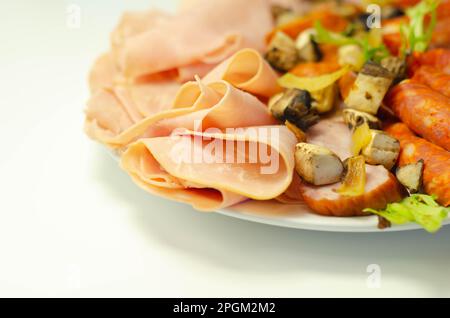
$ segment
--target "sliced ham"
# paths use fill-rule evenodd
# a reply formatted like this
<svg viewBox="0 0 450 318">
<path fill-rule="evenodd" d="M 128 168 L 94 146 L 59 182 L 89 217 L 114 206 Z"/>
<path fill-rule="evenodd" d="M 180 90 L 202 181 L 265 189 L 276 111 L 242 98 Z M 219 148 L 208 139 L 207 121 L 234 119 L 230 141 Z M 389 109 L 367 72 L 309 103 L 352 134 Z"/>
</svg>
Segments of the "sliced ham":
<svg viewBox="0 0 450 318">
<path fill-rule="evenodd" d="M 158 26 L 172 17 L 172 15 L 160 10 L 151 9 L 146 11 L 136 12 L 127 12 L 123 14 L 118 24 L 111 34 L 111 44 L 113 48 L 116 48 L 122 46 L 126 40 L 134 36 L 136 36 Z"/>
<path fill-rule="evenodd" d="M 191 204 L 196 209 L 207 211 L 212 211 L 238 203 L 248 199 L 265 200 L 275 198 L 284 192 L 291 183 L 294 163 L 293 152 L 296 142 L 295 136 L 284 126 L 262 126 L 260 127 L 250 127 L 231 134 L 219 132 L 196 132 L 186 130 L 179 134 L 163 137 L 141 139 L 130 146 L 122 156 L 121 165 L 130 175 L 136 183 L 148 191 L 175 200 Z M 252 156 L 250 149 L 260 149 L 261 146 L 268 146 L 271 162 L 263 162 L 260 156 Z M 274 138 L 264 138 L 262 134 L 254 134 L 255 129 L 275 132 L 279 135 Z M 277 168 L 270 171 L 268 166 L 277 161 Z M 201 160 L 195 162 L 195 154 L 200 154 Z M 215 147 L 216 151 L 211 151 L 211 144 Z M 238 161 L 239 156 L 245 160 Z M 268 169 L 266 174 L 262 169 Z M 186 161 L 182 158 L 191 158 Z M 205 153 L 210 155 L 205 158 Z"/>
<path fill-rule="evenodd" d="M 91 94 L 92 95 L 96 93 L 99 90 L 106 87 L 112 87 L 116 76 L 116 71 L 113 57 L 111 53 L 105 53 L 98 58 L 95 62 L 90 72 L 89 77 L 89 86 Z"/>
<path fill-rule="evenodd" d="M 213 82 L 219 80 L 224 80 L 243 90 L 259 96 L 270 97 L 282 90 L 280 86 L 277 83 L 278 76 L 257 50 L 251 49 L 245 49 L 238 52 L 211 71 L 203 80 L 207 83 Z"/>
<path fill-rule="evenodd" d="M 105 87 L 97 90 L 88 102 L 86 111 L 85 130 L 90 137 L 103 143 L 107 143 L 108 140 L 112 140 L 150 116 L 154 116 L 170 108 L 172 104 L 180 85 L 174 82 L 168 81 L 161 81 L 148 84 L 117 85 L 110 87 Z"/>
<path fill-rule="evenodd" d="M 319 214 L 331 216 L 355 216 L 364 215 L 362 210 L 366 208 L 382 209 L 389 203 L 399 201 L 403 195 L 403 190 L 392 174 L 382 166 L 378 166 L 366 165 L 366 173 L 367 179 L 364 194 L 359 196 L 342 196 L 335 191 L 341 186 L 341 182 L 325 186 L 316 186 L 303 182 L 300 186 L 303 198 L 310 208 Z M 334 152 L 343 160 L 351 156 L 351 133 L 343 121 L 340 117 L 321 120 L 318 124 L 310 128 L 307 135 L 308 142 L 314 144 L 326 147 Z"/>
<path fill-rule="evenodd" d="M 249 47 L 262 51 L 264 47 L 264 35 L 274 26 L 270 12 L 270 4 L 264 0 L 219 0 L 211 1 L 203 0 L 183 12 L 159 22 L 156 27 L 127 38 L 119 45 L 115 47 L 115 51 L 119 67 L 126 77 L 135 78 L 147 74 L 157 73 L 163 71 L 201 62 L 208 64 L 214 64 L 222 61 L 242 48 Z"/>
<path fill-rule="evenodd" d="M 236 88 L 227 82 L 221 81 L 204 85 L 200 81 L 186 83 L 179 91 L 170 110 L 164 111 L 143 119 L 117 134 L 113 135 L 117 130 L 113 131 L 108 135 L 101 133 L 93 137 L 114 148 L 121 148 L 141 137 L 163 136 L 170 134 L 172 130 L 179 128 L 194 129 L 196 125 L 201 124 L 204 129 L 213 127 L 221 129 L 275 124 L 276 122 L 265 105 L 252 95 Z M 94 121 L 95 116 L 88 117 L 88 124 Z"/>
</svg>

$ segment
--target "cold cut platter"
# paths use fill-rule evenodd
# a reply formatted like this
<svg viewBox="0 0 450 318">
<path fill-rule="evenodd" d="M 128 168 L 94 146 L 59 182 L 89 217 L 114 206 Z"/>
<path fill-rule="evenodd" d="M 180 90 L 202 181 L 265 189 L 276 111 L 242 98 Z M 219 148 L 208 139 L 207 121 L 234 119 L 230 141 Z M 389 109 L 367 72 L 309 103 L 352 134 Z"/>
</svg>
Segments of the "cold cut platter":
<svg viewBox="0 0 450 318">
<path fill-rule="evenodd" d="M 450 0 L 395 0 L 372 3 L 348 1 L 242 0 L 182 1 L 176 13 L 168 13 L 156 10 L 125 13 L 111 35 L 111 49 L 96 60 L 89 76 L 91 96 L 86 109 L 85 131 L 90 138 L 108 147 L 134 182 L 150 194 L 185 203 L 200 211 L 217 212 L 234 217 L 267 224 L 313 230 L 351 232 L 396 231 L 422 228 L 433 234 L 449 223 L 450 185 L 450 40 Z"/>
</svg>

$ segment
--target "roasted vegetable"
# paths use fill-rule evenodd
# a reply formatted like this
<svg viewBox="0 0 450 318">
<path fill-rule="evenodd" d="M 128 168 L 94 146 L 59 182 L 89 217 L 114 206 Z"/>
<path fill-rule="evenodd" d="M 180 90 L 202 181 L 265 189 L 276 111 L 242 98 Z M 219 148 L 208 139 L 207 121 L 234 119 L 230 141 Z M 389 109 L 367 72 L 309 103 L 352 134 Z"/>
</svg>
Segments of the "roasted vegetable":
<svg viewBox="0 0 450 318">
<path fill-rule="evenodd" d="M 379 64 L 372 62 L 367 62 L 359 74 L 348 95 L 344 102 L 348 107 L 372 114 L 376 114 L 384 97 L 393 81 L 394 76 L 387 70 Z"/>
<path fill-rule="evenodd" d="M 297 38 L 296 43 L 296 47 L 301 61 L 308 62 L 316 62 L 321 60 L 323 56 L 321 49 L 317 43 L 314 39 L 315 29 L 307 29 L 300 34 Z"/>
<path fill-rule="evenodd" d="M 355 128 L 352 135 L 352 139 L 351 152 L 355 157 L 361 153 L 362 149 L 366 147 L 371 142 L 372 134 L 370 129 L 367 123 L 363 123 Z"/>
<path fill-rule="evenodd" d="M 292 10 L 289 8 L 283 6 L 277 5 L 273 5 L 271 8 L 271 12 L 272 16 L 275 21 L 283 15 L 288 13 L 292 13 Z"/>
<path fill-rule="evenodd" d="M 285 121 L 285 125 L 296 137 L 298 142 L 305 142 L 306 140 L 306 134 L 299 128 L 298 127 L 287 120 Z"/>
<path fill-rule="evenodd" d="M 324 185 L 338 182 L 341 178 L 344 168 L 342 162 L 336 154 L 324 147 L 316 145 L 304 143 L 300 143 L 296 145 L 295 156 L 296 166 L 295 168 L 298 174 L 306 181 L 315 185 Z"/>
<path fill-rule="evenodd" d="M 365 158 L 366 163 L 373 165 L 383 165 L 386 169 L 390 170 L 395 164 L 399 155 L 400 147 L 399 141 L 386 133 L 382 131 L 378 130 L 371 130 L 371 140 L 368 145 L 363 148 L 362 153 Z"/>
<path fill-rule="evenodd" d="M 312 126 L 318 122 L 320 118 L 318 114 L 313 110 L 311 108 L 304 116 L 302 111 L 297 108 L 292 107 L 288 107 L 285 111 L 285 116 L 284 114 L 285 119 L 292 123 L 299 128 L 304 131 L 305 131 L 311 126 Z"/>
<path fill-rule="evenodd" d="M 363 156 L 354 156 L 356 157 L 351 157 L 344 161 L 345 172 L 342 180 L 342 184 L 340 188 L 336 190 L 340 195 L 349 196 L 358 196 L 364 194 L 365 190 L 366 180 L 366 175 L 365 160 Z"/>
<path fill-rule="evenodd" d="M 370 31 L 369 23 L 368 22 L 369 17 L 370 19 L 371 14 L 367 13 L 363 13 L 358 16 L 357 23 L 362 27 L 365 32 Z"/>
<path fill-rule="evenodd" d="M 406 78 L 406 63 L 405 59 L 398 57 L 390 56 L 381 60 L 381 66 L 388 70 L 394 77 L 394 83 L 398 83 L 404 79 Z"/>
<path fill-rule="evenodd" d="M 282 32 L 277 32 L 272 40 L 269 45 L 268 51 L 265 56 L 265 57 L 269 64 L 277 70 L 282 71 L 288 71 L 294 67 L 299 62 L 299 58 L 295 43 L 291 38 Z"/>
<path fill-rule="evenodd" d="M 353 44 L 349 45 L 341 46 L 338 50 L 338 60 L 340 65 L 342 66 L 349 65 L 353 70 L 358 71 L 361 69 L 364 63 L 364 55 L 362 50 L 360 46 Z"/>
<path fill-rule="evenodd" d="M 292 74 L 288 73 L 283 76 L 278 80 L 278 84 L 283 87 L 288 88 L 293 88 L 306 90 L 312 92 L 319 91 L 326 88 L 335 83 L 348 71 L 348 67 L 344 67 L 339 70 L 335 72 L 323 75 L 312 77 L 299 77 Z"/>
<path fill-rule="evenodd" d="M 288 23 L 293 20 L 297 18 L 298 18 L 298 16 L 292 9 L 288 8 L 278 5 L 273 5 L 271 8 L 271 12 L 276 26 L 279 26 Z"/>
<path fill-rule="evenodd" d="M 320 119 L 315 110 L 311 108 L 311 95 L 306 90 L 292 89 L 288 89 L 281 97 L 274 97 L 271 104 L 269 105 L 269 109 L 274 117 L 283 122 L 287 120 L 299 128 L 305 131 Z"/>
<path fill-rule="evenodd" d="M 381 17 L 383 20 L 396 18 L 399 17 L 404 16 L 405 12 L 402 9 L 395 6 L 390 5 L 386 5 L 385 7 L 384 5 L 381 11 L 382 16 Z"/>
<path fill-rule="evenodd" d="M 343 114 L 344 122 L 348 125 L 349 129 L 353 130 L 357 127 L 365 123 L 372 129 L 380 129 L 381 127 L 381 123 L 378 118 L 370 114 L 352 109 L 344 109 Z"/>
<path fill-rule="evenodd" d="M 312 99 L 312 105 L 313 109 L 317 110 L 318 113 L 322 114 L 331 111 L 334 107 L 338 92 L 338 88 L 337 84 L 333 84 L 328 87 L 318 91 L 314 91 L 310 92 Z"/>
<path fill-rule="evenodd" d="M 276 94 L 270 98 L 268 104 L 268 108 L 272 115 L 276 118 L 280 120 L 282 120 L 284 115 L 284 108 L 281 108 L 281 105 L 277 104 L 277 103 L 284 95 L 284 93 L 279 93 L 277 94 Z"/>
<path fill-rule="evenodd" d="M 424 162 L 423 160 L 420 160 L 416 163 L 412 164 L 408 164 L 397 168 L 396 172 L 396 176 L 398 180 L 402 185 L 406 187 L 409 193 L 415 193 L 419 192 L 422 186 Z"/>
<path fill-rule="evenodd" d="M 435 198 L 431 196 L 419 194 L 415 194 L 397 203 L 392 203 L 387 205 L 386 209 L 378 211 L 373 209 L 365 209 L 364 212 L 371 213 L 384 217 L 392 223 L 399 225 L 414 222 L 422 226 L 426 230 L 431 233 L 437 232 L 441 228 L 443 220 L 447 219 L 450 208 L 443 207 L 436 203 Z"/>
</svg>

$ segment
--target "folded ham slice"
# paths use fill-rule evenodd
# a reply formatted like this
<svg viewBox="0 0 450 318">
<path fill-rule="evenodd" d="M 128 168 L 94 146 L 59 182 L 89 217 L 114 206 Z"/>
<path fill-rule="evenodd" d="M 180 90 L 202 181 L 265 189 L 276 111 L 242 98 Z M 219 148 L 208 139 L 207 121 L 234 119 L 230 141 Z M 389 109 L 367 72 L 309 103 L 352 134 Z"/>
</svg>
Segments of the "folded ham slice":
<svg viewBox="0 0 450 318">
<path fill-rule="evenodd" d="M 123 41 L 114 46 L 114 51 L 120 69 L 127 78 L 135 78 L 143 75 L 156 73 L 197 63 L 214 64 L 219 63 L 242 48 L 249 47 L 262 51 L 264 47 L 264 35 L 274 26 L 270 12 L 270 4 L 265 0 L 222 0 L 208 1 L 204 0 L 199 2 L 187 10 L 168 18 L 160 19 L 156 27 L 151 27 L 145 31 L 129 37 L 122 37 Z"/>
<path fill-rule="evenodd" d="M 303 197 L 308 206 L 316 212 L 323 215 L 334 216 L 359 216 L 365 214 L 361 211 L 366 208 L 382 209 L 389 203 L 399 201 L 402 197 L 404 191 L 391 173 L 382 166 L 378 166 L 366 165 L 366 174 L 367 180 L 364 194 L 359 196 L 342 196 L 335 191 L 341 186 L 340 182 L 335 184 L 324 186 L 316 186 L 305 183 L 301 183 L 300 187 Z M 343 160 L 351 156 L 351 135 L 350 131 L 340 117 L 336 117 L 322 120 L 316 125 L 310 128 L 307 135 L 308 142 L 314 144 L 323 146 L 328 148 L 334 152 Z"/>
<path fill-rule="evenodd" d="M 265 60 L 260 53 L 253 49 L 243 49 L 222 63 L 210 72 L 203 80 L 207 83 L 213 82 L 222 79 L 243 90 L 259 96 L 270 97 L 282 90 L 277 82 L 278 76 L 268 63 Z"/>
<path fill-rule="evenodd" d="M 125 129 L 120 130 L 125 124 L 109 129 L 107 134 L 95 132 L 106 125 L 98 125 L 99 122 L 95 116 L 100 114 L 89 111 L 92 107 L 88 107 L 86 129 L 89 135 L 113 148 L 121 148 L 141 137 L 149 137 L 169 135 L 176 128 L 196 129 L 195 125 L 200 125 L 205 129 L 211 127 L 220 128 L 234 128 L 276 124 L 275 120 L 270 114 L 266 106 L 251 94 L 241 91 L 225 81 L 216 82 L 205 85 L 199 82 L 188 82 L 179 90 L 171 109 L 164 111 L 143 119 Z M 114 119 L 129 113 L 123 111 L 123 105 L 117 102 L 110 107 L 122 109 L 114 113 Z"/>
<path fill-rule="evenodd" d="M 245 128 L 231 134 L 219 132 L 210 133 L 206 132 L 196 132 L 186 130 L 171 136 L 141 139 L 130 146 L 122 156 L 121 165 L 138 185 L 151 193 L 175 200 L 191 204 L 197 210 L 212 211 L 238 203 L 248 199 L 265 200 L 272 199 L 283 193 L 291 183 L 294 164 L 293 152 L 297 141 L 294 135 L 284 126 L 261 126 Z M 267 154 L 270 154 L 271 162 L 262 160 L 260 156 L 251 156 L 251 149 L 260 149 L 267 146 Z M 185 160 L 179 158 L 194 158 L 192 154 L 200 154 L 202 159 L 198 162 L 193 159 Z M 276 162 L 276 168 L 265 174 L 264 169 Z M 270 131 L 269 135 L 259 134 L 254 134 L 255 131 Z M 215 151 L 211 151 L 211 144 L 215 147 Z M 239 161 L 239 157 L 245 159 Z"/>
<path fill-rule="evenodd" d="M 87 104 L 85 126 L 85 131 L 90 137 L 103 143 L 113 140 L 122 133 L 130 129 L 146 118 L 156 115 L 168 109 L 172 104 L 180 85 L 171 81 L 162 80 L 144 84 L 131 84 L 115 85 L 110 87 L 98 88 Z"/>
</svg>

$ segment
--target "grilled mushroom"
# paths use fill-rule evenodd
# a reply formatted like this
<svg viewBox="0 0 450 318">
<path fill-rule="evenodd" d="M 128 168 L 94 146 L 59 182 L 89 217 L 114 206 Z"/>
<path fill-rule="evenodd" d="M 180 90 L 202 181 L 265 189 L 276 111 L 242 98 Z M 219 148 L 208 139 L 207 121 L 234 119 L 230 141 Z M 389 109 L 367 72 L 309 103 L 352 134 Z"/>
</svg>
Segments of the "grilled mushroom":
<svg viewBox="0 0 450 318">
<path fill-rule="evenodd" d="M 392 6 L 386 5 L 388 6 L 384 6 L 381 12 L 381 17 L 383 20 L 386 19 L 390 19 L 402 16 L 406 13 L 401 9 L 394 6 Z"/>
<path fill-rule="evenodd" d="M 271 8 L 271 12 L 276 26 L 282 25 L 287 23 L 298 17 L 298 16 L 292 9 L 277 5 L 273 5 Z"/>
<path fill-rule="evenodd" d="M 288 71 L 294 67 L 299 62 L 299 58 L 295 43 L 290 37 L 283 32 L 279 31 L 275 35 L 269 45 L 268 51 L 265 56 L 265 57 L 269 64 L 277 70 L 284 72 Z"/>
<path fill-rule="evenodd" d="M 277 104 L 284 95 L 284 93 L 279 93 L 275 95 L 274 95 L 269 99 L 268 106 L 269 111 L 271 112 L 274 117 L 280 120 L 282 120 L 284 115 L 284 108 L 282 108 L 280 107 L 282 106 Z"/>
<path fill-rule="evenodd" d="M 372 137 L 370 143 L 362 150 L 362 154 L 364 155 L 366 163 L 374 165 L 383 165 L 386 169 L 390 170 L 395 164 L 399 155 L 400 147 L 398 140 L 392 137 L 386 133 L 382 131 L 378 130 L 371 130 Z"/>
<path fill-rule="evenodd" d="M 344 122 L 348 125 L 349 129 L 353 130 L 354 129 L 359 126 L 365 123 L 367 123 L 370 129 L 380 129 L 381 127 L 381 123 L 378 118 L 370 114 L 352 109 L 344 109 L 343 114 Z"/>
<path fill-rule="evenodd" d="M 306 181 L 315 185 L 323 185 L 335 183 L 339 181 L 344 170 L 343 164 L 337 155 L 328 149 L 320 146 L 306 143 L 299 143 L 296 147 L 295 156 L 296 166 L 295 168 L 298 174 Z"/>
<path fill-rule="evenodd" d="M 298 54 L 301 60 L 307 62 L 313 62 L 320 61 L 323 57 L 323 55 L 318 44 L 314 39 L 314 35 L 316 34 L 315 29 L 307 29 L 300 34 L 297 38 L 296 43 L 296 47 L 298 51 Z"/>
<path fill-rule="evenodd" d="M 419 160 L 417 163 L 405 165 L 397 168 L 396 172 L 396 176 L 398 180 L 401 184 L 405 186 L 410 193 L 415 193 L 419 192 L 422 186 L 422 181 L 424 164 L 424 160 Z"/>
<path fill-rule="evenodd" d="M 305 131 L 320 119 L 315 110 L 311 108 L 311 96 L 308 91 L 295 89 L 289 89 L 280 97 L 279 97 L 269 105 L 269 109 L 274 117 L 283 122 L 287 120 L 302 130 Z"/>
<path fill-rule="evenodd" d="M 278 5 L 274 5 L 272 6 L 271 7 L 271 13 L 274 20 L 276 20 L 281 16 L 284 14 L 292 12 L 292 10 L 283 6 Z"/>
<path fill-rule="evenodd" d="M 392 56 L 391 56 L 384 58 L 381 62 L 381 66 L 382 66 L 394 75 L 394 83 L 397 83 L 401 81 L 406 78 L 406 60 L 399 57 Z"/>
<path fill-rule="evenodd" d="M 367 62 L 362 69 L 345 100 L 345 104 L 350 108 L 366 112 L 372 114 L 376 114 L 380 105 L 392 82 L 394 77 L 393 74 L 379 64 L 372 62 Z"/>
</svg>

